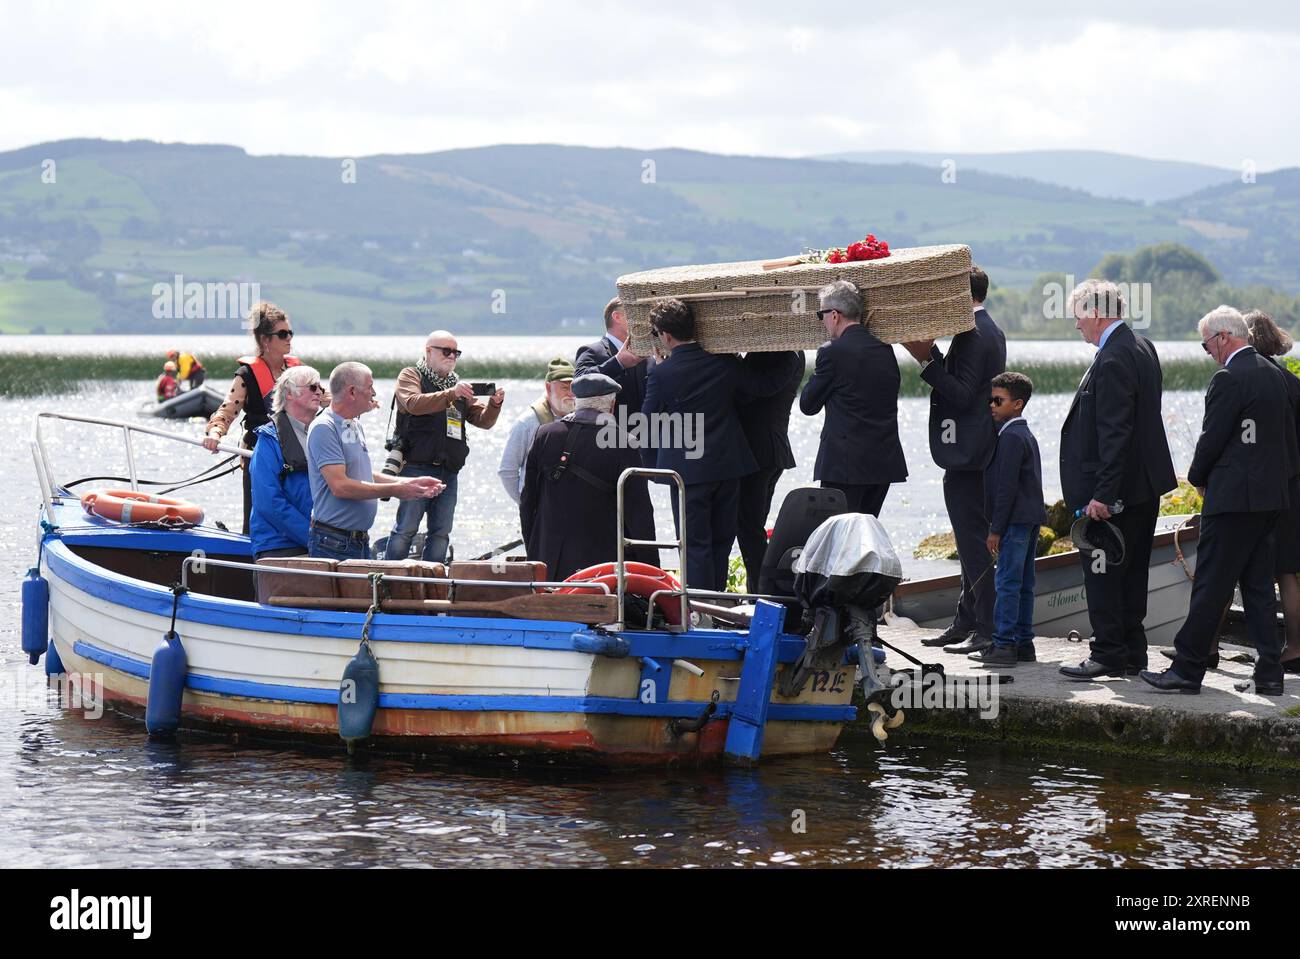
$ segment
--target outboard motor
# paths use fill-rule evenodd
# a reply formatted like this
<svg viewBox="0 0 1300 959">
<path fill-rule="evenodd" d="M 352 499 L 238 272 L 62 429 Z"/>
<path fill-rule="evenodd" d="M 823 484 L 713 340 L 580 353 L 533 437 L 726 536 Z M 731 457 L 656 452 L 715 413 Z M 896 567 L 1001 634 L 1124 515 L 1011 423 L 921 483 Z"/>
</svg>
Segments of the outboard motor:
<svg viewBox="0 0 1300 959">
<path fill-rule="evenodd" d="M 882 741 L 887 735 L 884 730 L 902 724 L 902 711 L 893 709 L 891 671 L 885 665 L 877 630 L 881 609 L 902 578 L 902 566 L 882 525 L 876 517 L 861 513 L 845 513 L 826 520 L 814 531 L 793 564 L 795 594 L 810 613 L 813 623 L 803 655 L 782 671 L 779 690 L 784 696 L 796 696 L 814 672 L 839 667 L 849 646 L 856 645 L 864 695 L 869 712 L 876 714 L 872 732 Z"/>
</svg>

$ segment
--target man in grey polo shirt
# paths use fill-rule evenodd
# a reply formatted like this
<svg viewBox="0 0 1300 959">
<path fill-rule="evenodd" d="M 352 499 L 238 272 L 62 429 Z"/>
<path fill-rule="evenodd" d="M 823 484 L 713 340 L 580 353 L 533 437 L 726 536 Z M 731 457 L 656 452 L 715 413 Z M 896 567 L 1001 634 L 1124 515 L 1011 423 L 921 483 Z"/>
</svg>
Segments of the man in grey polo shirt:
<svg viewBox="0 0 1300 959">
<path fill-rule="evenodd" d="M 334 368 L 330 377 L 331 406 L 315 419 L 308 431 L 307 458 L 313 505 L 309 544 L 309 556 L 340 559 L 370 559 L 369 531 L 377 513 L 377 498 L 392 495 L 402 500 L 436 496 L 445 488 L 443 482 L 431 477 L 400 478 L 373 471 L 359 417 L 376 406 L 371 369 L 358 362 L 345 362 Z"/>
</svg>

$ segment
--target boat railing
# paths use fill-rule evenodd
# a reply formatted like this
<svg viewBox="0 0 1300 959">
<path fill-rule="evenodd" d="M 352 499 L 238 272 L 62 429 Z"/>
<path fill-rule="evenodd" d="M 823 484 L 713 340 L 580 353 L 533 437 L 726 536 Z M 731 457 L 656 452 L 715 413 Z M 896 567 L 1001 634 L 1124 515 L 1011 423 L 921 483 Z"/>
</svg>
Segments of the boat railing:
<svg viewBox="0 0 1300 959">
<path fill-rule="evenodd" d="M 372 573 L 317 570 L 215 559 L 200 555 L 189 555 L 182 561 L 181 588 L 189 591 L 189 571 L 198 566 L 197 573 L 203 574 L 206 566 L 247 570 L 256 573 L 272 572 L 303 576 L 325 577 L 339 579 L 369 580 L 372 584 L 372 601 L 376 606 L 380 603 L 379 586 L 381 582 L 406 582 L 445 585 L 450 589 L 465 586 L 481 586 L 501 588 L 559 589 L 574 587 L 573 582 L 489 580 L 442 577 L 418 577 L 384 573 Z M 584 584 L 584 589 L 597 588 L 604 595 L 610 595 L 609 587 L 603 583 Z"/>
<path fill-rule="evenodd" d="M 686 493 L 684 481 L 676 471 L 667 469 L 633 467 L 624 470 L 618 479 L 616 496 L 617 548 L 615 565 L 619 618 L 615 628 L 620 630 L 624 628 L 623 613 L 626 594 L 626 550 L 628 546 L 660 549 L 677 549 L 679 556 L 678 570 L 681 583 L 685 586 L 687 581 L 686 540 Z M 625 483 L 633 477 L 651 478 L 658 477 L 671 479 L 676 484 L 678 499 L 677 523 L 678 541 L 641 540 L 626 538 L 625 517 Z M 666 627 L 670 631 L 684 631 L 690 629 L 689 606 L 686 589 L 669 591 L 680 594 L 680 625 Z M 652 599 L 649 605 L 651 614 L 655 607 Z"/>
<path fill-rule="evenodd" d="M 53 473 L 51 460 L 42 429 L 43 422 L 48 419 L 110 427 L 121 430 L 126 454 L 127 474 L 132 491 L 139 490 L 138 473 L 135 460 L 132 433 L 140 433 L 155 436 L 174 442 L 203 448 L 203 440 L 147 425 L 105 418 L 58 412 L 37 412 L 32 443 L 32 450 L 44 503 L 47 511 L 52 507 L 54 498 L 60 487 Z M 251 451 L 226 444 L 218 444 L 217 450 L 247 458 L 252 456 Z"/>
</svg>

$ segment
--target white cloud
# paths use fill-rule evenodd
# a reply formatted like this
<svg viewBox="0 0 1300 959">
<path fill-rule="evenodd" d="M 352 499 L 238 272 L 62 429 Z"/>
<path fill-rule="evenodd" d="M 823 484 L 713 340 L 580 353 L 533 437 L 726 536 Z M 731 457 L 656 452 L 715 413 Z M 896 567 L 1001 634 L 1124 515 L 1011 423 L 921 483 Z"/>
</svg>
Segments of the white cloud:
<svg viewBox="0 0 1300 959">
<path fill-rule="evenodd" d="M 1254 4 L 1247 26 L 1229 9 L 1192 3 L 1167 13 L 1155 4 L 1099 0 L 1077 14 L 1010 2 L 928 4 L 915 10 L 870 6 L 827 23 L 785 3 L 624 2 L 574 3 L 275 2 L 243 0 L 198 4 L 144 0 L 116 5 L 0 2 L 0 150 L 74 135 L 234 143 L 255 152 L 341 155 L 425 151 L 503 142 L 555 142 L 789 155 L 871 149 L 992 152 L 1036 148 L 1095 148 L 1236 166 L 1248 155 L 1263 168 L 1300 164 L 1300 130 L 1291 96 L 1300 86 L 1300 16 L 1293 5 Z"/>
</svg>

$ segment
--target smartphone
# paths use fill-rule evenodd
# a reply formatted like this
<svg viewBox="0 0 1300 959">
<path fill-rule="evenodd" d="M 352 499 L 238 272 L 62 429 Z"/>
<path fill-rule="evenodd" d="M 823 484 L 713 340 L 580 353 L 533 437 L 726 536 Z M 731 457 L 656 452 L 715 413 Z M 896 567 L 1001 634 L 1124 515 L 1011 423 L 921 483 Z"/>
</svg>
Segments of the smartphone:
<svg viewBox="0 0 1300 959">
<path fill-rule="evenodd" d="M 471 385 L 473 391 L 473 395 L 478 396 L 490 396 L 496 393 L 495 383 L 473 382 Z"/>
</svg>

